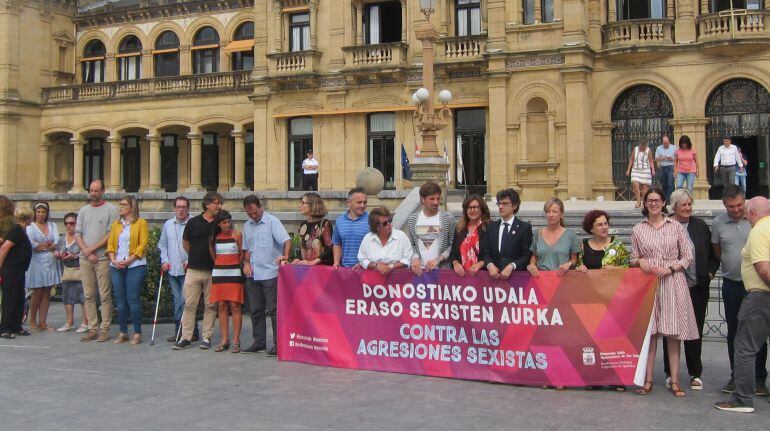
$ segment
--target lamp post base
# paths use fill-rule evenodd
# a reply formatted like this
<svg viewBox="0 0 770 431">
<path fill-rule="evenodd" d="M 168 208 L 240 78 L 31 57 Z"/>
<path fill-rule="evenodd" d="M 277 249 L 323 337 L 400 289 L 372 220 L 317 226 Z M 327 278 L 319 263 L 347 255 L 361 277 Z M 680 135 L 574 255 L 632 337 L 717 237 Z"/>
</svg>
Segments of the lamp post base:
<svg viewBox="0 0 770 431">
<path fill-rule="evenodd" d="M 427 182 L 432 181 L 440 185 L 442 189 L 442 198 L 446 198 L 446 190 L 449 185 L 446 182 L 446 175 L 449 165 L 443 157 L 417 157 L 410 165 L 412 176 L 411 180 L 415 188 L 419 187 Z"/>
</svg>

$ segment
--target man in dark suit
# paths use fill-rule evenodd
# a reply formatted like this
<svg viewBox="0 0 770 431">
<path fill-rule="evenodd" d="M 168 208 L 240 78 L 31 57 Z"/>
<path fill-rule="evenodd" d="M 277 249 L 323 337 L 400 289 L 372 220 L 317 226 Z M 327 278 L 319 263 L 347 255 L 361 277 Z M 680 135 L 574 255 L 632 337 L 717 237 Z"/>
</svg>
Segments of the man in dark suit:
<svg viewBox="0 0 770 431">
<path fill-rule="evenodd" d="M 486 254 L 484 260 L 491 277 L 507 279 L 516 270 L 525 271 L 531 256 L 530 248 L 533 240 L 532 228 L 529 223 L 515 217 L 521 203 L 519 195 L 515 190 L 509 188 L 498 192 L 496 196 L 500 219 L 490 223 L 488 228 Z"/>
</svg>

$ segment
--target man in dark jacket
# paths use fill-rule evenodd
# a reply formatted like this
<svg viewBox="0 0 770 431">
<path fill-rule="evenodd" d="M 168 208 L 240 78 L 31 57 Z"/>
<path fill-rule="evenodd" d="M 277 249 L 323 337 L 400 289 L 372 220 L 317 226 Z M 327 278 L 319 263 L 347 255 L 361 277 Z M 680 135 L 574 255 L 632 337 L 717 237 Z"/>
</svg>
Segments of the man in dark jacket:
<svg viewBox="0 0 770 431">
<path fill-rule="evenodd" d="M 509 188 L 498 192 L 496 198 L 499 211 L 500 219 L 490 223 L 488 230 L 486 251 L 484 261 L 491 277 L 508 279 L 513 271 L 525 271 L 532 253 L 530 249 L 533 237 L 531 224 L 516 217 L 521 202 L 518 193 L 514 190 Z"/>
</svg>

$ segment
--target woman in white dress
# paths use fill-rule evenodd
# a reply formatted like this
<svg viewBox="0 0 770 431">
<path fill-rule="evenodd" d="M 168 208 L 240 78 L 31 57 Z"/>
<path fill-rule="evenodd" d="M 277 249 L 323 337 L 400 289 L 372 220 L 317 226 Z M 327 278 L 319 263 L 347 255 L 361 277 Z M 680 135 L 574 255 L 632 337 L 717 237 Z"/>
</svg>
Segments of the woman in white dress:
<svg viewBox="0 0 770 431">
<path fill-rule="evenodd" d="M 638 146 L 634 147 L 629 158 L 628 166 L 626 175 L 631 177 L 632 188 L 636 201 L 636 208 L 641 208 L 641 198 L 648 190 L 652 183 L 652 179 L 655 173 L 652 153 L 645 139 L 641 139 Z"/>
<path fill-rule="evenodd" d="M 26 274 L 26 287 L 32 291 L 32 295 L 29 305 L 29 320 L 30 330 L 35 332 L 48 330 L 46 321 L 49 307 L 49 301 L 52 287 L 60 283 L 60 271 L 57 259 L 54 254 L 59 237 L 58 231 L 55 223 L 48 221 L 49 215 L 49 205 L 45 202 L 39 202 L 34 205 L 34 222 L 25 228 L 33 249 L 32 261 Z"/>
</svg>

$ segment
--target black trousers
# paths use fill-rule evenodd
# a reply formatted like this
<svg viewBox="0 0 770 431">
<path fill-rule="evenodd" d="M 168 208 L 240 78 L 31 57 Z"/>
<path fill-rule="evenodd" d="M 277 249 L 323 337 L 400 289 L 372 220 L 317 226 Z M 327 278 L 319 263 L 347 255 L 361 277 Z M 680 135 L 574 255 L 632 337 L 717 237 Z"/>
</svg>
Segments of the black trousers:
<svg viewBox="0 0 770 431">
<path fill-rule="evenodd" d="M 276 321 L 277 313 L 277 278 L 257 281 L 252 279 L 248 279 L 245 286 L 245 293 L 248 309 L 251 317 L 253 338 L 258 347 L 264 348 L 267 346 L 266 333 L 266 325 L 265 312 L 270 317 L 272 328 L 272 338 L 274 345 L 277 343 L 277 325 Z"/>
<path fill-rule="evenodd" d="M 22 331 L 22 325 L 25 296 L 25 272 L 23 269 L 4 266 L 0 271 L 0 277 L 2 277 L 2 304 L 0 308 L 0 333 L 17 333 Z"/>
<path fill-rule="evenodd" d="M 314 174 L 303 174 L 302 179 L 302 191 L 318 191 L 318 173 Z"/>
<path fill-rule="evenodd" d="M 689 288 L 690 296 L 692 303 L 699 334 L 698 340 L 687 340 L 683 342 L 684 346 L 684 353 L 689 376 L 701 378 L 703 367 L 701 358 L 702 346 L 703 329 L 705 322 L 710 294 L 709 289 L 710 279 L 707 277 L 698 277 L 696 286 Z M 668 358 L 668 350 L 666 341 L 664 337 L 663 348 L 663 352 L 664 370 L 666 375 L 670 377 L 670 368 Z"/>
<path fill-rule="evenodd" d="M 731 378 L 734 374 L 735 340 L 738 328 L 738 315 L 743 301 L 747 294 L 745 287 L 742 281 L 736 281 L 724 278 L 722 285 L 722 292 L 725 314 L 725 318 L 728 329 L 727 339 L 729 359 L 731 368 Z M 755 375 L 757 382 L 765 382 L 768 376 L 766 365 L 767 357 L 767 343 L 764 343 L 756 355 L 755 366 Z"/>
</svg>

